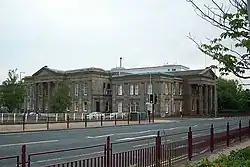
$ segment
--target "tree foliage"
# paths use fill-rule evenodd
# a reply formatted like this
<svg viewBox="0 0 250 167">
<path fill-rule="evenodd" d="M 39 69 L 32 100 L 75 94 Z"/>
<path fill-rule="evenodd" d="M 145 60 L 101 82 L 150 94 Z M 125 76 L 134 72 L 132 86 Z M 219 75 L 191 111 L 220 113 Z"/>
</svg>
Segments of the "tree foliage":
<svg viewBox="0 0 250 167">
<path fill-rule="evenodd" d="M 66 112 L 66 109 L 72 105 L 71 100 L 71 96 L 70 98 L 69 94 L 70 89 L 67 83 L 66 85 L 66 82 L 62 82 L 60 83 L 59 83 L 58 87 L 53 94 L 51 98 L 51 102 L 50 102 L 52 110 L 52 112 L 59 113 Z"/>
<path fill-rule="evenodd" d="M 219 36 L 212 39 L 208 39 L 208 43 L 198 43 L 193 37 L 189 36 L 190 39 L 195 42 L 200 50 L 207 55 L 218 61 L 220 64 L 212 67 L 218 68 L 222 75 L 227 75 L 232 72 L 235 76 L 246 79 L 250 77 L 247 73 L 250 69 L 250 62 L 249 60 L 250 56 L 249 52 L 250 46 L 249 23 L 248 19 L 247 4 L 247 0 L 228 0 L 229 6 L 224 3 L 220 4 L 218 0 L 210 0 L 213 4 L 212 6 L 204 5 L 206 10 L 204 10 L 192 0 L 186 0 L 192 4 L 195 10 L 200 17 L 211 24 L 213 26 L 221 30 L 221 34 Z"/>
<path fill-rule="evenodd" d="M 24 101 L 25 93 L 25 87 L 22 81 L 19 80 L 19 76 L 16 69 L 12 70 L 9 70 L 8 74 L 8 78 L 2 83 L 0 91 L 2 105 L 8 108 L 9 112 L 14 112 L 14 110 L 19 110 Z"/>
<path fill-rule="evenodd" d="M 218 78 L 217 82 L 218 100 L 218 108 L 220 111 L 227 110 L 245 111 L 246 110 L 250 107 L 249 103 L 250 99 L 250 94 L 249 90 L 246 89 L 246 90 L 242 88 L 242 87 L 237 80 L 229 80 L 221 78 Z"/>
</svg>

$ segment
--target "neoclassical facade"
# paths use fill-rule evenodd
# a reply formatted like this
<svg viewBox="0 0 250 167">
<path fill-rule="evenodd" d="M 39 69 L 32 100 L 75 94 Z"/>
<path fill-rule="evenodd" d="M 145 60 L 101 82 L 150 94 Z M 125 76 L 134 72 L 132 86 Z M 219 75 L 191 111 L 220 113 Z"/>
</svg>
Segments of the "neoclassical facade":
<svg viewBox="0 0 250 167">
<path fill-rule="evenodd" d="M 49 100 L 60 82 L 66 81 L 69 85 L 70 89 L 69 95 L 72 100 L 72 106 L 67 109 L 71 112 L 131 112 L 152 110 L 152 105 L 148 103 L 149 101 L 149 93 L 157 94 L 158 100 L 156 105 L 155 103 L 155 114 L 162 117 L 179 115 L 181 111 L 185 115 L 216 115 L 217 111 L 217 101 L 216 80 L 216 76 L 210 68 L 195 70 L 177 71 L 166 73 L 142 73 L 138 74 L 120 73 L 115 74 L 111 72 L 96 68 L 90 68 L 66 71 L 55 70 L 45 66 L 31 76 L 24 78 L 27 86 L 27 96 L 25 100 L 24 110 L 46 112 L 52 112 L 50 108 Z"/>
</svg>

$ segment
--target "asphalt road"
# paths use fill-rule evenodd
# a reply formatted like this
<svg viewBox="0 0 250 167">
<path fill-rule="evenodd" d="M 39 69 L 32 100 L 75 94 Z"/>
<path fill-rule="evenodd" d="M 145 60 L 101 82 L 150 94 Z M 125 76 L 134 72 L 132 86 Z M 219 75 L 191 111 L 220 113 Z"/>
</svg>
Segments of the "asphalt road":
<svg viewBox="0 0 250 167">
<path fill-rule="evenodd" d="M 58 131 L 27 132 L 21 133 L 14 133 L 0 134 L 0 157 L 4 156 L 19 155 L 21 154 L 21 146 L 26 143 L 28 153 L 40 152 L 61 149 L 80 147 L 86 147 L 94 145 L 100 145 L 102 146 L 74 151 L 59 153 L 39 155 L 37 156 L 31 156 L 31 167 L 41 166 L 47 164 L 52 164 L 60 162 L 71 161 L 95 156 L 99 155 L 103 155 L 105 141 L 107 136 L 111 137 L 113 152 L 118 152 L 142 148 L 155 144 L 155 137 L 158 131 L 160 131 L 162 135 L 168 135 L 163 139 L 169 142 L 186 139 L 187 139 L 188 126 L 192 127 L 194 137 L 206 135 L 210 133 L 210 125 L 214 123 L 215 132 L 221 132 L 226 130 L 226 122 L 230 121 L 230 129 L 237 128 L 238 126 L 239 120 L 242 120 L 242 127 L 248 126 L 249 117 L 243 117 L 239 118 L 226 119 L 222 118 L 210 119 L 198 119 L 192 118 L 180 120 L 173 120 L 173 122 L 157 124 L 136 125 L 99 128 L 85 129 L 77 129 Z M 0 161 L 0 167 L 14 167 L 16 162 L 13 158 L 12 160 L 4 160 Z"/>
</svg>

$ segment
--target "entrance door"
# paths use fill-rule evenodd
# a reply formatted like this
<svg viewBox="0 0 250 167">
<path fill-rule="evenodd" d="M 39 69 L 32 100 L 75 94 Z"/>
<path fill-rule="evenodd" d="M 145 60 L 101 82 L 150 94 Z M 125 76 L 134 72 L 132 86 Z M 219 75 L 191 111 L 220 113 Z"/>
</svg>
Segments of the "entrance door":
<svg viewBox="0 0 250 167">
<path fill-rule="evenodd" d="M 96 101 L 96 112 L 100 112 L 100 102 L 98 101 Z"/>
</svg>

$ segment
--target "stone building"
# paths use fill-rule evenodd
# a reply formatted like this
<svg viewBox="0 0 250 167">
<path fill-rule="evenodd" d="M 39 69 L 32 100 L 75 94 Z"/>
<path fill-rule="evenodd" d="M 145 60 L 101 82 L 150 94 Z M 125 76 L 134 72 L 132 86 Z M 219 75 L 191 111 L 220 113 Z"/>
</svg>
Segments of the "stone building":
<svg viewBox="0 0 250 167">
<path fill-rule="evenodd" d="M 72 105 L 68 110 L 72 112 L 131 112 L 152 110 L 152 106 L 148 102 L 150 93 L 157 94 L 158 98 L 158 102 L 155 105 L 155 115 L 164 117 L 167 116 L 179 115 L 180 111 L 182 111 L 184 115 L 213 115 L 217 113 L 217 101 L 216 80 L 216 76 L 213 71 L 209 68 L 197 70 L 191 70 L 164 72 L 138 73 L 139 74 L 124 73 L 117 73 L 96 68 L 90 68 L 66 71 L 61 71 L 52 69 L 45 66 L 31 76 L 26 78 L 25 80 L 27 84 L 27 97 L 25 100 L 25 110 L 38 110 L 41 112 L 50 112 L 49 104 L 46 99 L 50 99 L 53 91 L 61 81 L 67 81 L 71 89 L 69 94 L 72 98 Z"/>
</svg>

